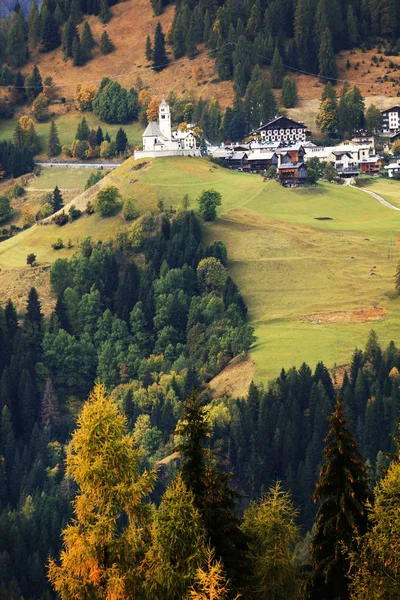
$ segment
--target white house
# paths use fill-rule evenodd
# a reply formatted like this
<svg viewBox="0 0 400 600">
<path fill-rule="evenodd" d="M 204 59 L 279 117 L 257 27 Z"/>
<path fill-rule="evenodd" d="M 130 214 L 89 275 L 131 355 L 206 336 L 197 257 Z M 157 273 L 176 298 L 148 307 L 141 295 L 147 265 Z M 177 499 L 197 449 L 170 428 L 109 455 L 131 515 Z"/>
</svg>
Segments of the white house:
<svg viewBox="0 0 400 600">
<path fill-rule="evenodd" d="M 397 105 L 381 112 L 382 118 L 382 128 L 383 132 L 389 132 L 398 131 L 400 128 L 400 106 Z"/>
<path fill-rule="evenodd" d="M 385 166 L 384 169 L 387 170 L 389 178 L 393 178 L 396 175 L 400 175 L 400 166 L 399 162 L 395 163 L 392 163 L 388 165 Z"/>
<path fill-rule="evenodd" d="M 170 108 L 166 101 L 162 100 L 159 109 L 159 117 L 158 121 L 153 121 L 148 124 L 142 136 L 143 146 L 143 151 L 135 151 L 134 155 L 136 159 L 148 157 L 175 156 L 200 156 L 200 151 L 197 145 L 197 140 L 191 128 L 184 131 L 172 131 L 171 124 L 171 117 Z"/>
<path fill-rule="evenodd" d="M 311 133 L 303 123 L 297 122 L 287 117 L 282 116 L 278 116 L 267 123 L 261 125 L 249 134 L 251 136 L 260 136 L 263 143 L 276 142 L 287 144 L 292 144 L 298 142 L 305 142 L 311 135 Z"/>
</svg>

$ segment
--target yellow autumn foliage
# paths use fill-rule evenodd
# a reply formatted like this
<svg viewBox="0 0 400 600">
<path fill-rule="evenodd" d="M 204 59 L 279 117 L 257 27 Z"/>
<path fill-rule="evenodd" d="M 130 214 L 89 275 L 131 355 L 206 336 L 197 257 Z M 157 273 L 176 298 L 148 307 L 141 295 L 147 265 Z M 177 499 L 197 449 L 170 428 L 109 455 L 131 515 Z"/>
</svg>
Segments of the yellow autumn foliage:
<svg viewBox="0 0 400 600">
<path fill-rule="evenodd" d="M 75 107 L 81 112 L 90 111 L 92 110 L 92 102 L 96 94 L 96 87 L 92 85 L 88 84 L 78 84 L 75 91 L 74 100 Z"/>
</svg>

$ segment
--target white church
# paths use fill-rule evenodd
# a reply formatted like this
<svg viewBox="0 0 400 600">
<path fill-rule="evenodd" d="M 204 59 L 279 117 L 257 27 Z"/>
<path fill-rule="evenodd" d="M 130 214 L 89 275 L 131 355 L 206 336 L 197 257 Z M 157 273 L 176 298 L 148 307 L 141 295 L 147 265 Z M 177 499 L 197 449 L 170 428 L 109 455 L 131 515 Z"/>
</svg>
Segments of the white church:
<svg viewBox="0 0 400 600">
<path fill-rule="evenodd" d="M 146 157 L 153 158 L 164 156 L 200 156 L 200 150 L 198 147 L 196 137 L 191 129 L 183 131 L 172 131 L 171 126 L 171 117 L 170 108 L 166 101 L 163 99 L 159 107 L 159 122 L 153 121 L 148 124 L 142 136 L 143 144 L 143 150 L 134 152 L 135 159 L 146 158 Z"/>
</svg>

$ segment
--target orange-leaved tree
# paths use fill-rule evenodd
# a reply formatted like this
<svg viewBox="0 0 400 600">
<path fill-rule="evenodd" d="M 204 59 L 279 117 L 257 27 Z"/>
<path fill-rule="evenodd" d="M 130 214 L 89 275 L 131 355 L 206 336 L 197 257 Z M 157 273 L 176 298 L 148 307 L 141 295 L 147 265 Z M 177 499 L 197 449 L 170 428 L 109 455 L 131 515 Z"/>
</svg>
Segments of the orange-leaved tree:
<svg viewBox="0 0 400 600">
<path fill-rule="evenodd" d="M 126 419 L 113 399 L 107 396 L 105 386 L 97 383 L 79 417 L 77 428 L 67 449 L 67 475 L 76 482 L 78 489 L 74 503 L 75 517 L 62 533 L 64 543 L 59 565 L 51 558 L 48 569 L 48 577 L 62 600 L 70 599 L 123 600 L 136 597 L 141 585 L 141 565 L 144 549 L 144 540 L 147 536 L 150 523 L 149 507 L 144 500 L 154 487 L 155 472 L 139 472 L 139 452 L 135 447 L 133 437 L 128 433 Z"/>
</svg>

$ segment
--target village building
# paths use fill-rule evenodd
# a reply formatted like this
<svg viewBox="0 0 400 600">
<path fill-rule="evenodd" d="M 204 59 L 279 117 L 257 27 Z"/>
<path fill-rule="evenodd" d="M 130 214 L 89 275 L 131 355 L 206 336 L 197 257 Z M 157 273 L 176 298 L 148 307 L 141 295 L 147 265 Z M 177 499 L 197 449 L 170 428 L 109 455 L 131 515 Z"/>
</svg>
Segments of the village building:
<svg viewBox="0 0 400 600">
<path fill-rule="evenodd" d="M 250 133 L 249 136 L 260 136 L 263 143 L 274 142 L 290 145 L 297 142 L 306 142 L 311 137 L 311 133 L 303 123 L 297 122 L 287 117 L 282 116 L 278 116 L 267 123 L 262 125 Z"/>
<path fill-rule="evenodd" d="M 201 154 L 197 144 L 197 139 L 192 129 L 187 129 L 183 131 L 172 131 L 170 107 L 164 99 L 159 106 L 159 117 L 158 121 L 153 121 L 148 124 L 142 136 L 143 149 L 134 153 L 135 159 L 150 157 L 154 158 L 164 156 L 200 156 Z"/>
<path fill-rule="evenodd" d="M 289 154 L 286 154 L 282 159 L 281 163 L 278 167 L 278 180 L 281 185 L 285 187 L 296 187 L 300 185 L 304 185 L 307 181 L 307 168 L 303 162 L 292 163 Z"/>
<path fill-rule="evenodd" d="M 399 177 L 400 179 L 400 164 L 399 162 L 395 162 L 385 166 L 384 169 L 387 170 L 389 178 Z"/>
<path fill-rule="evenodd" d="M 381 157 L 377 156 L 370 156 L 370 157 L 360 160 L 358 164 L 361 173 L 374 176 L 378 175 L 382 167 L 382 161 Z"/>
<path fill-rule="evenodd" d="M 400 105 L 396 105 L 392 107 L 381 112 L 382 118 L 382 131 L 387 132 L 400 131 Z"/>
</svg>

